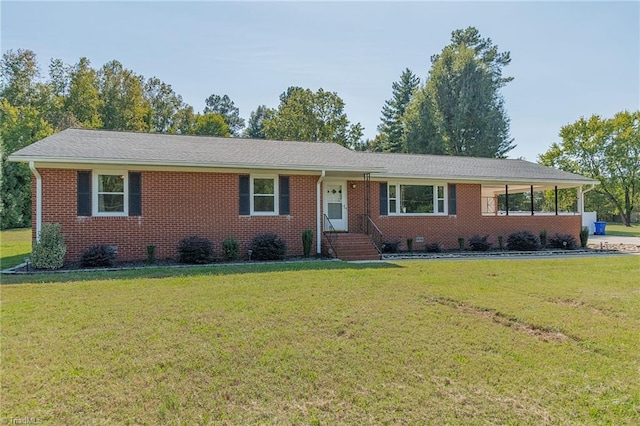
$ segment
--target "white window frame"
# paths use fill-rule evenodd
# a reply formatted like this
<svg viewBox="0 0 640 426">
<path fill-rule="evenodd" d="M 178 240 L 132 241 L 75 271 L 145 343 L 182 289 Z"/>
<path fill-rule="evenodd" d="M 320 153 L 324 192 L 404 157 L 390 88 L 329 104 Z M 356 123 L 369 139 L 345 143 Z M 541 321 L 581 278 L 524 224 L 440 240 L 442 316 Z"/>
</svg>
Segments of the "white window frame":
<svg viewBox="0 0 640 426">
<path fill-rule="evenodd" d="M 391 194 L 390 187 L 395 187 L 396 197 L 397 198 L 393 199 L 388 195 L 387 200 L 387 211 L 389 216 L 444 216 L 448 215 L 448 187 L 447 183 L 439 182 L 421 182 L 398 181 L 394 182 L 389 182 L 388 185 L 387 194 Z M 430 213 L 406 213 L 402 212 L 401 199 L 401 186 L 432 186 L 433 190 L 433 205 L 434 211 Z M 438 200 L 444 200 L 444 211 L 438 212 Z M 438 198 L 438 187 L 442 187 L 443 189 L 444 198 Z M 395 199 L 396 205 L 396 212 L 391 212 L 391 201 Z"/>
<path fill-rule="evenodd" d="M 251 215 L 256 216 L 275 216 L 279 215 L 279 175 L 250 175 L 250 207 Z M 255 211 L 254 206 L 254 200 L 256 195 L 270 195 L 268 194 L 254 194 L 254 179 L 268 179 L 274 181 L 274 211 Z"/>
<path fill-rule="evenodd" d="M 128 216 L 129 206 L 128 207 L 129 195 L 128 171 L 124 170 L 93 170 L 92 174 L 93 180 L 92 184 L 93 188 L 92 204 L 93 216 L 112 217 L 119 217 Z M 123 212 L 99 212 L 99 191 L 98 193 L 99 185 L 99 175 L 114 175 L 123 176 L 124 184 L 123 193 Z"/>
</svg>

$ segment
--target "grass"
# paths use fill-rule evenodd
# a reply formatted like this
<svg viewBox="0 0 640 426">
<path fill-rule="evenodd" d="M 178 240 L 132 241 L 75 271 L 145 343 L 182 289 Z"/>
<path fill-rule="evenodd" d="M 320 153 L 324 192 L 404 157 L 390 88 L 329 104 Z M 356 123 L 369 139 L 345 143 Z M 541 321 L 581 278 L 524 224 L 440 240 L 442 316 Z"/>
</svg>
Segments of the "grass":
<svg viewBox="0 0 640 426">
<path fill-rule="evenodd" d="M 82 273 L 3 278 L 2 292 L 1 421 L 30 417 L 46 423 L 191 424 L 633 424 L 640 422 L 640 396 L 638 334 L 640 327 L 640 263 L 637 256 L 519 260 L 418 261 L 387 264 L 350 264 L 333 262 L 164 270 L 96 274 Z"/>
<path fill-rule="evenodd" d="M 605 231 L 607 235 L 619 236 L 640 237 L 640 223 L 632 224 L 631 227 L 627 227 L 619 223 L 615 223 L 609 222 L 606 226 L 606 231 Z"/>
<path fill-rule="evenodd" d="M 31 228 L 26 228 L 24 229 L 13 229 L 0 231 L 0 270 L 1 270 L 15 266 L 23 262 L 25 257 L 28 257 L 31 252 Z"/>
</svg>

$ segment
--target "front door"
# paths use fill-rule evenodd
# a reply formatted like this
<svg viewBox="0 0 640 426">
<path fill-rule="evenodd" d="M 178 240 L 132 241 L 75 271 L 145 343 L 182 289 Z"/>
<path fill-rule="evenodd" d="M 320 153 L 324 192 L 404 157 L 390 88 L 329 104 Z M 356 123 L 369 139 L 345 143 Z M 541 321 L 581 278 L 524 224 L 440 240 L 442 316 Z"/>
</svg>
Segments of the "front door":
<svg viewBox="0 0 640 426">
<path fill-rule="evenodd" d="M 336 231 L 348 231 L 348 226 L 346 182 L 325 181 L 324 188 L 324 213 L 326 216 L 324 220 L 324 230 L 327 231 L 331 230 L 331 224 Z M 330 224 L 326 222 L 328 217 Z"/>
</svg>

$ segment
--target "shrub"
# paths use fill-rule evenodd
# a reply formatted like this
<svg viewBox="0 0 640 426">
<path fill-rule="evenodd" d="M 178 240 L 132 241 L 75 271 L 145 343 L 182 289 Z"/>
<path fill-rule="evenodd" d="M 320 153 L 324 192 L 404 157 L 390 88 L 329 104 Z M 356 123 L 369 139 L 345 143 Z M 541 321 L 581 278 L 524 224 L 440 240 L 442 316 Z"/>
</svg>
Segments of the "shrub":
<svg viewBox="0 0 640 426">
<path fill-rule="evenodd" d="M 509 235 L 507 239 L 507 250 L 528 251 L 534 251 L 540 249 L 540 242 L 538 237 L 527 231 L 521 231 Z"/>
<path fill-rule="evenodd" d="M 407 238 L 406 242 L 407 244 L 407 248 L 409 252 L 412 252 L 413 250 L 413 238 Z"/>
<path fill-rule="evenodd" d="M 429 243 L 425 244 L 425 251 L 428 253 L 440 253 L 444 251 L 444 247 L 441 243 L 435 242 L 431 243 Z"/>
<path fill-rule="evenodd" d="M 587 246 L 587 245 L 589 237 L 589 228 L 587 227 L 582 227 L 580 234 L 580 244 L 582 248 L 588 247 Z"/>
<path fill-rule="evenodd" d="M 252 258 L 258 260 L 278 260 L 284 258 L 286 251 L 286 242 L 280 238 L 275 234 L 271 233 L 256 235 L 251 244 Z"/>
<path fill-rule="evenodd" d="M 549 239 L 549 243 L 550 247 L 555 248 L 570 250 L 576 249 L 576 240 L 572 235 L 568 234 L 556 234 Z"/>
<path fill-rule="evenodd" d="M 233 261 L 239 259 L 239 250 L 240 248 L 238 240 L 232 237 L 227 237 L 222 243 L 222 249 L 224 260 L 229 261 Z"/>
<path fill-rule="evenodd" d="M 498 235 L 498 240 L 499 248 L 500 250 L 504 250 L 504 243 L 503 239 L 504 239 L 502 235 L 500 235 L 499 237 Z"/>
<path fill-rule="evenodd" d="M 154 245 L 147 245 L 147 263 L 149 264 L 153 264 L 155 261 L 155 254 L 156 246 Z"/>
<path fill-rule="evenodd" d="M 547 246 L 547 232 L 546 230 L 542 230 L 539 234 L 540 245 L 544 248 Z"/>
<path fill-rule="evenodd" d="M 381 248 L 383 253 L 396 253 L 399 251 L 400 241 L 398 240 L 387 240 L 389 241 L 384 241 Z"/>
<path fill-rule="evenodd" d="M 213 247 L 213 242 L 207 238 L 196 236 L 191 236 L 181 240 L 178 246 L 178 260 L 180 263 L 195 264 L 201 264 L 210 263 L 213 259 L 214 252 Z"/>
<path fill-rule="evenodd" d="M 116 252 L 113 247 L 106 245 L 93 245 L 82 253 L 80 261 L 82 267 L 103 267 L 112 265 L 116 258 Z"/>
<path fill-rule="evenodd" d="M 475 235 L 469 239 L 469 245 L 473 251 L 487 251 L 491 249 L 491 244 L 488 240 L 489 236 L 487 235 L 483 236 Z"/>
<path fill-rule="evenodd" d="M 462 251 L 464 250 L 464 245 L 465 239 L 461 237 L 458 238 L 459 250 Z"/>
<path fill-rule="evenodd" d="M 64 243 L 64 238 L 60 231 L 62 225 L 58 224 L 43 223 L 42 228 L 39 234 L 39 239 L 32 245 L 31 261 L 34 268 L 43 269 L 58 269 L 62 267 L 64 262 L 64 257 L 66 253 L 66 246 Z"/>
<path fill-rule="evenodd" d="M 304 257 L 310 257 L 313 241 L 313 231 L 311 230 L 305 230 L 302 234 L 303 249 Z"/>
</svg>

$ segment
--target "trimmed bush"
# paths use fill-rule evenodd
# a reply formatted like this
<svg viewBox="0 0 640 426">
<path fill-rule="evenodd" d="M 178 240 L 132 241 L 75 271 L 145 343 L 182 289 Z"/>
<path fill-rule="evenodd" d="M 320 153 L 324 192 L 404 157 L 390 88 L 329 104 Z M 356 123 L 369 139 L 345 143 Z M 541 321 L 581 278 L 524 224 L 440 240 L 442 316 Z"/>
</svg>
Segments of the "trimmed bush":
<svg viewBox="0 0 640 426">
<path fill-rule="evenodd" d="M 152 264 L 155 262 L 155 258 L 156 246 L 154 245 L 148 245 L 147 248 L 147 262 L 148 264 Z"/>
<path fill-rule="evenodd" d="M 521 231 L 509 235 L 507 239 L 507 250 L 524 251 L 535 251 L 540 249 L 540 242 L 538 237 L 531 233 L 527 231 Z"/>
<path fill-rule="evenodd" d="M 441 243 L 435 242 L 431 243 L 429 243 L 425 244 L 425 251 L 428 253 L 439 253 L 444 252 L 444 247 Z"/>
<path fill-rule="evenodd" d="M 503 239 L 504 239 L 502 235 L 500 235 L 499 237 L 498 235 L 498 240 L 499 248 L 500 250 L 504 250 L 504 244 Z"/>
<path fill-rule="evenodd" d="M 539 238 L 541 247 L 543 248 L 547 247 L 547 232 L 546 230 L 542 230 L 539 234 Z"/>
<path fill-rule="evenodd" d="M 388 241 L 384 241 L 381 248 L 383 253 L 398 253 L 400 244 L 400 240 L 390 240 Z"/>
<path fill-rule="evenodd" d="M 311 230 L 305 230 L 302 234 L 303 249 L 304 257 L 308 258 L 310 255 L 312 247 L 313 241 L 313 231 Z"/>
<path fill-rule="evenodd" d="M 411 238 L 407 238 L 406 242 L 407 244 L 407 248 L 409 252 L 412 252 L 413 250 L 413 238 L 409 237 Z"/>
<path fill-rule="evenodd" d="M 113 247 L 106 245 L 93 245 L 83 252 L 80 261 L 82 267 L 107 267 L 112 265 L 116 259 L 116 252 Z"/>
<path fill-rule="evenodd" d="M 239 258 L 239 254 L 240 246 L 238 240 L 232 237 L 230 237 L 225 239 L 222 243 L 222 248 L 223 256 L 225 261 L 234 261 Z"/>
<path fill-rule="evenodd" d="M 278 260 L 283 259 L 286 253 L 286 242 L 280 238 L 275 234 L 271 233 L 256 235 L 251 244 L 252 258 L 256 260 Z"/>
<path fill-rule="evenodd" d="M 458 238 L 459 250 L 462 251 L 464 250 L 464 247 L 465 239 L 461 237 Z"/>
<path fill-rule="evenodd" d="M 587 246 L 588 241 L 589 237 L 589 228 L 587 227 L 582 227 L 580 234 L 580 244 L 582 248 L 586 248 Z"/>
<path fill-rule="evenodd" d="M 64 262 L 64 257 L 66 253 L 66 246 L 64 243 L 64 238 L 61 232 L 61 225 L 57 224 L 43 223 L 39 235 L 39 239 L 32 245 L 31 261 L 34 268 L 43 269 L 58 269 L 62 267 Z"/>
<path fill-rule="evenodd" d="M 469 245 L 473 251 L 487 251 L 491 249 L 492 244 L 488 241 L 489 235 L 481 236 L 479 235 L 475 235 L 469 239 Z"/>
<path fill-rule="evenodd" d="M 549 239 L 549 246 L 553 248 L 572 250 L 576 249 L 577 246 L 575 238 L 569 234 L 556 234 Z"/>
<path fill-rule="evenodd" d="M 180 263 L 193 264 L 203 264 L 212 262 L 214 253 L 212 241 L 206 238 L 197 236 L 191 236 L 181 240 L 178 246 L 178 260 Z"/>
</svg>

